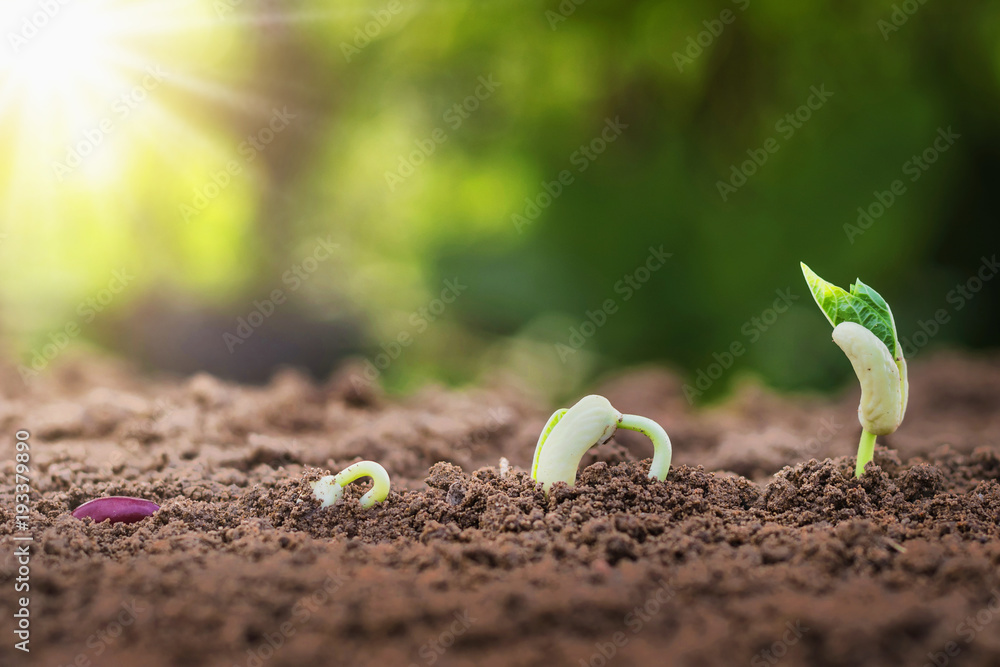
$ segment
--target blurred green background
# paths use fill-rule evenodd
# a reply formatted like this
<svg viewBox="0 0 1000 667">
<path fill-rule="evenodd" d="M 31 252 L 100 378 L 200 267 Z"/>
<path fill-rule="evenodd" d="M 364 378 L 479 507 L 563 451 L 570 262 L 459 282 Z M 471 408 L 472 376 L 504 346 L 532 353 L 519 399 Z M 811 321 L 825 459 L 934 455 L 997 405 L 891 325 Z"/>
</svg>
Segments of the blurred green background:
<svg viewBox="0 0 1000 667">
<path fill-rule="evenodd" d="M 648 362 L 669 364 L 695 386 L 700 372 L 716 375 L 698 400 L 711 400 L 744 373 L 785 389 L 832 388 L 852 373 L 801 280 L 799 260 L 841 286 L 859 277 L 889 300 L 904 340 L 944 309 L 947 319 L 911 341 L 910 358 L 942 345 L 996 346 L 998 293 L 982 264 L 999 246 L 995 189 L 1000 170 L 1000 5 L 988 2 L 690 2 L 392 2 L 99 1 L 61 5 L 42 23 L 45 1 L 6 5 L 0 107 L 2 223 L 0 291 L 4 345 L 28 378 L 47 371 L 66 350 L 94 346 L 136 359 L 145 368 L 187 373 L 202 369 L 244 381 L 265 381 L 280 364 L 300 365 L 322 378 L 347 355 L 370 362 L 368 374 L 403 392 L 430 380 L 473 383 L 502 370 L 562 397 L 607 369 Z M 967 298 L 954 293 L 979 271 L 988 279 Z M 662 247 L 671 257 L 647 273 L 650 250 Z M 771 311 L 779 292 L 790 292 L 790 308 Z M 862 235 L 858 207 L 875 213 Z M 738 342 L 745 351 L 728 362 L 725 354 Z"/>
</svg>

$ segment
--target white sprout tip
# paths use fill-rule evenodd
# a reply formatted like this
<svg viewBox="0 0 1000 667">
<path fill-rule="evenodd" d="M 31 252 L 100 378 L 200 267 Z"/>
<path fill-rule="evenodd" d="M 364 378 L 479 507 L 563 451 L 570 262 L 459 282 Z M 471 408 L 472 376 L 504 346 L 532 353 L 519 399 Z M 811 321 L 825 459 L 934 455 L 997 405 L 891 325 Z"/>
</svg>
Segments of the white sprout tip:
<svg viewBox="0 0 1000 667">
<path fill-rule="evenodd" d="M 319 480 L 311 483 L 311 486 L 315 499 L 321 502 L 321 508 L 325 508 L 337 503 L 342 499 L 344 493 L 343 489 L 337 481 L 334 475 L 327 475 Z"/>
</svg>

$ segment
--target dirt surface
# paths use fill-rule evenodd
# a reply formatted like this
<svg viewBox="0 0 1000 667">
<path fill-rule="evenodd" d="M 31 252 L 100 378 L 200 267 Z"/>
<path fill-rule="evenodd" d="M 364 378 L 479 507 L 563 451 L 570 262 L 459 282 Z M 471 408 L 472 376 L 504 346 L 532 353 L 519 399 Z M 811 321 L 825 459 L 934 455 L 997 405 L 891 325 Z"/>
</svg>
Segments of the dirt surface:
<svg viewBox="0 0 1000 667">
<path fill-rule="evenodd" d="M 661 369 L 637 370 L 592 387 L 622 410 L 662 422 L 674 442 L 674 467 L 665 483 L 647 480 L 649 442 L 629 432 L 587 454 L 576 487 L 556 486 L 547 498 L 526 475 L 536 437 L 554 405 L 538 405 L 523 388 L 497 387 L 461 392 L 431 388 L 401 401 L 350 387 L 348 369 L 319 386 L 290 371 L 263 387 L 240 387 L 200 375 L 182 382 L 150 381 L 110 362 L 75 362 L 24 385 L 14 370 L 0 372 L 3 484 L 0 488 L 1 664 L 293 666 L 314 665 L 810 665 L 999 665 L 1000 659 L 1000 358 L 942 355 L 911 365 L 911 399 L 906 421 L 897 433 L 881 439 L 874 463 L 860 482 L 851 474 L 859 430 L 854 391 L 834 400 L 780 397 L 748 384 L 722 406 L 698 411 L 687 405 L 678 379 Z M 30 655 L 14 649 L 13 614 L 17 610 L 14 506 L 14 432 L 31 432 Z M 356 504 L 366 484 L 351 485 L 345 503 L 322 511 L 309 496 L 308 482 L 363 458 L 382 462 L 394 479 L 388 502 L 364 511 Z M 104 495 L 135 495 L 161 503 L 161 511 L 137 524 L 96 524 L 69 516 L 82 502 Z"/>
</svg>

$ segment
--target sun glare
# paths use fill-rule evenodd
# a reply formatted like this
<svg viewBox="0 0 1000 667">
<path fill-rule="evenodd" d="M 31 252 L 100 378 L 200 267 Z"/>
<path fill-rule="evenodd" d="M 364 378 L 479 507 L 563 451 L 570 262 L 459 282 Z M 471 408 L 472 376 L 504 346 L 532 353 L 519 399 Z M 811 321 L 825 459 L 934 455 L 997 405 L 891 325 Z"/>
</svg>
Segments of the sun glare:
<svg viewBox="0 0 1000 667">
<path fill-rule="evenodd" d="M 20 36 L 15 32 L 8 33 L 12 56 L 11 72 L 16 84 L 29 91 L 41 93 L 49 93 L 71 85 L 88 81 L 103 72 L 106 55 L 103 51 L 102 34 L 106 27 L 105 19 L 96 5 L 79 4 L 67 6 L 62 17 L 57 16 L 39 26 L 33 26 L 29 19 Z M 43 11 L 37 15 L 48 17 Z"/>
<path fill-rule="evenodd" d="M 128 79 L 123 76 L 123 63 L 116 59 L 115 42 L 117 26 L 112 6 L 107 2 L 61 2 L 57 0 L 27 2 L 17 0 L 3 4 L 0 17 L 5 42 L 0 62 L 0 122 L 6 123 L 12 115 L 29 116 L 35 125 L 44 119 L 46 134 L 63 139 L 97 114 L 103 97 L 124 86 Z"/>
<path fill-rule="evenodd" d="M 176 146 L 178 130 L 196 142 L 211 134 L 213 129 L 188 122 L 190 107 L 211 98 L 240 101 L 241 94 L 218 82 L 202 78 L 225 53 L 239 27 L 213 9 L 213 3 L 188 0 L 3 0 L 0 10 L 0 137 L 23 176 L 37 166 L 61 185 L 67 176 L 66 160 L 81 163 L 71 168 L 75 176 L 107 172 L 107 165 L 125 165 L 142 142 L 122 139 L 131 132 L 145 138 L 163 136 L 165 147 Z M 95 159 L 82 159 L 84 153 L 95 153 Z M 141 134 L 135 127 L 141 114 Z"/>
<path fill-rule="evenodd" d="M 23 302 L 26 284 L 32 285 L 35 294 L 47 294 L 54 310 L 66 306 L 85 276 L 98 280 L 108 266 L 124 261 L 129 240 L 147 234 L 189 194 L 188 181 L 200 182 L 231 157 L 230 114 L 253 113 L 262 102 L 244 88 L 254 56 L 253 6 L 243 0 L 0 0 L 0 241 L 0 302 L 45 317 L 34 305 Z M 30 325 L 3 321 L 9 331 Z M 235 200 L 240 190 L 236 185 L 229 192 Z"/>
<path fill-rule="evenodd" d="M 141 257 L 143 281 L 162 275 L 178 283 L 227 289 L 244 266 L 238 244 L 254 215 L 260 183 L 266 176 L 262 162 L 240 163 L 241 175 L 220 188 L 217 174 L 241 156 L 242 124 L 267 123 L 275 108 L 289 101 L 273 99 L 272 84 L 259 76 L 259 59 L 292 29 L 290 25 L 342 20 L 353 23 L 367 16 L 361 7 L 300 11 L 297 2 L 275 3 L 246 0 L 0 0 L 0 215 L 0 326 L 13 337 L 28 337 L 74 309 L 76 296 L 107 279 L 105 274 Z M 192 225 L 179 211 L 209 188 L 219 188 Z M 187 264 L 181 272 L 175 264 L 179 257 Z"/>
</svg>

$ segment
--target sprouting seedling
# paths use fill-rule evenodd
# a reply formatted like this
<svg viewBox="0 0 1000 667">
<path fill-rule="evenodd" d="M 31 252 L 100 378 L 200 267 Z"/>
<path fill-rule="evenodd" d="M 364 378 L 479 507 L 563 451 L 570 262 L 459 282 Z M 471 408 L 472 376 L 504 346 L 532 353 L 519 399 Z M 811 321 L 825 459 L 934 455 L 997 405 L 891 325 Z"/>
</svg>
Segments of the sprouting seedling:
<svg viewBox="0 0 1000 667">
<path fill-rule="evenodd" d="M 583 398 L 571 408 L 558 410 L 551 416 L 540 434 L 534 454 L 531 474 L 532 478 L 543 483 L 546 493 L 554 482 L 562 481 L 571 486 L 575 484 L 578 466 L 585 452 L 592 447 L 607 442 L 619 427 L 640 432 L 650 438 L 654 447 L 654 455 L 648 477 L 663 480 L 671 468 L 672 448 L 670 440 L 662 427 L 650 419 L 635 415 L 623 415 L 614 408 L 606 398 L 598 395 L 590 395 Z"/>
<path fill-rule="evenodd" d="M 833 340 L 847 355 L 861 384 L 862 393 L 858 413 L 863 429 L 858 451 L 855 476 L 861 477 L 867 463 L 873 459 L 876 436 L 892 434 L 900 425 L 905 414 L 908 396 L 907 368 L 890 308 L 879 294 L 859 280 L 846 291 L 822 279 L 802 262 L 802 271 L 817 304 L 834 327 Z"/>
<path fill-rule="evenodd" d="M 371 461 L 362 461 L 349 466 L 336 475 L 328 475 L 315 482 L 311 483 L 314 497 L 321 502 L 321 508 L 328 507 L 342 500 L 344 487 L 354 481 L 363 477 L 372 477 L 374 487 L 361 497 L 360 503 L 363 508 L 369 508 L 378 502 L 382 502 L 387 498 L 390 488 L 390 479 L 385 469 L 378 463 Z"/>
</svg>

